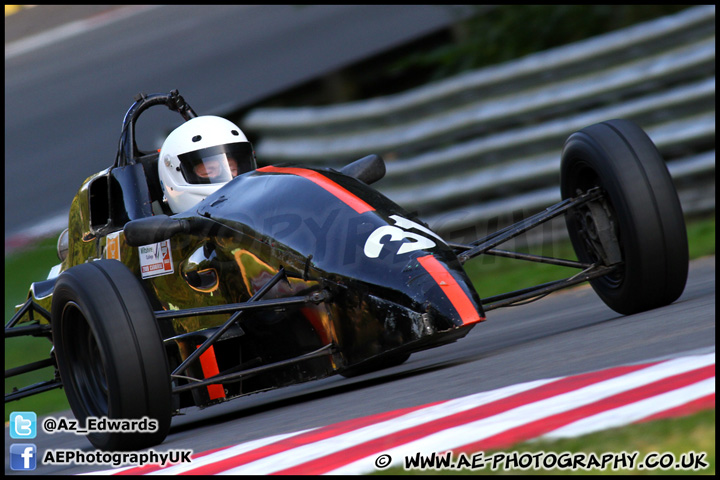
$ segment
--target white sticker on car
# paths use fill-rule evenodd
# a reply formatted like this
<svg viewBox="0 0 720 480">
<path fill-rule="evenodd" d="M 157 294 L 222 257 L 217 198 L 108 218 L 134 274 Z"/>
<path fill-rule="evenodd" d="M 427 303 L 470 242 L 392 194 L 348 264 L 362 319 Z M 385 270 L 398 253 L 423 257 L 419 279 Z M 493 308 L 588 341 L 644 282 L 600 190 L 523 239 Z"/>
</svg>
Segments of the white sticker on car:
<svg viewBox="0 0 720 480">
<path fill-rule="evenodd" d="M 364 248 L 364 254 L 370 258 L 377 258 L 385 245 L 380 241 L 385 237 L 389 237 L 390 242 L 405 240 L 410 240 L 412 241 L 402 243 L 398 248 L 397 254 L 409 253 L 418 250 L 431 249 L 437 245 L 432 239 L 420 234 L 406 231 L 410 229 L 416 229 L 445 243 L 437 234 L 417 223 L 397 215 L 393 215 L 389 217 L 395 222 L 395 226 L 388 225 L 379 227 L 371 233 L 366 242 Z"/>
<path fill-rule="evenodd" d="M 139 251 L 141 275 L 143 279 L 174 273 L 171 253 L 170 240 L 167 240 L 154 244 L 147 245 L 139 247 Z"/>
</svg>

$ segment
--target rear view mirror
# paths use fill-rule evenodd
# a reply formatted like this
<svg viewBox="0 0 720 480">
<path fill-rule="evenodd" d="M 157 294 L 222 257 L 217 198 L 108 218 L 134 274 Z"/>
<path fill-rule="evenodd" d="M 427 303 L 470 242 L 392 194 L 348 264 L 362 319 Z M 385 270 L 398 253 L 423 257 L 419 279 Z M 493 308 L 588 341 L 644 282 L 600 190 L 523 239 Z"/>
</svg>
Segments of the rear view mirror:
<svg viewBox="0 0 720 480">
<path fill-rule="evenodd" d="M 386 172 L 384 161 L 379 155 L 372 154 L 355 161 L 347 165 L 340 170 L 340 173 L 353 177 L 367 184 L 371 184 L 383 178 Z"/>
</svg>

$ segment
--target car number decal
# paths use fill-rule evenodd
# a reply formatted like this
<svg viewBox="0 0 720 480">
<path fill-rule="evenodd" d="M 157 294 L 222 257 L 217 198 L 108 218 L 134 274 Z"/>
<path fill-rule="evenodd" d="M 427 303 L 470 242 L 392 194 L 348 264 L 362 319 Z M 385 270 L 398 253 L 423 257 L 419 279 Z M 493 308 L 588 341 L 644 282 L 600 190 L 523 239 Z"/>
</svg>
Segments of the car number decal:
<svg viewBox="0 0 720 480">
<path fill-rule="evenodd" d="M 138 247 L 140 260 L 141 275 L 143 279 L 174 273 L 171 253 L 170 240 L 165 241 L 153 244 Z"/>
<path fill-rule="evenodd" d="M 408 253 L 419 250 L 429 249 L 435 247 L 436 243 L 432 239 L 420 234 L 407 231 L 410 229 L 415 229 L 433 237 L 443 243 L 445 243 L 439 236 L 427 228 L 413 221 L 407 219 L 398 215 L 391 215 L 390 218 L 395 222 L 395 226 L 387 225 L 379 227 L 372 232 L 365 243 L 364 250 L 365 255 L 370 258 L 377 258 L 382 250 L 384 246 L 380 241 L 385 237 L 389 236 L 391 242 L 406 239 L 413 240 L 410 242 L 403 242 L 398 249 L 398 254 Z"/>
</svg>

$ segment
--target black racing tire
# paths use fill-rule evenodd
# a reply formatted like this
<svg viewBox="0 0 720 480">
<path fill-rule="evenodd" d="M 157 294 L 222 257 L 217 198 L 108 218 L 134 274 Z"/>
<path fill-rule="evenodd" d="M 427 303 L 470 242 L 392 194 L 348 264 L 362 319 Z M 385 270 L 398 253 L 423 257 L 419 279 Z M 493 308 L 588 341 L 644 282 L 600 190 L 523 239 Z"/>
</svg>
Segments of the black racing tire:
<svg viewBox="0 0 720 480">
<path fill-rule="evenodd" d="M 622 258 L 617 271 L 591 281 L 592 288 L 609 307 L 621 314 L 632 314 L 668 305 L 678 299 L 683 291 L 687 280 L 689 257 L 685 222 L 677 193 L 666 165 L 653 142 L 639 126 L 628 120 L 612 120 L 589 126 L 572 134 L 565 143 L 561 163 L 561 194 L 563 199 L 570 198 L 597 186 L 605 193 L 600 202 L 613 227 Z M 568 232 L 578 259 L 583 262 L 594 263 L 602 257 L 587 238 L 589 206 L 585 205 L 572 210 L 565 215 Z"/>
<path fill-rule="evenodd" d="M 340 375 L 346 378 L 351 378 L 384 369 L 400 365 L 409 359 L 411 353 L 395 353 L 397 354 L 384 355 L 362 362 L 354 366 L 345 369 L 340 372 Z"/>
<path fill-rule="evenodd" d="M 154 433 L 140 432 L 105 432 L 88 434 L 89 441 L 97 448 L 103 450 L 136 450 L 160 444 L 168 434 L 172 414 L 170 373 L 161 335 L 150 303 L 138 279 L 121 263 L 115 260 L 100 260 L 72 267 L 60 275 L 54 288 L 51 312 L 54 349 L 62 382 L 70 405 L 77 420 L 83 425 L 88 417 L 106 417 L 110 419 L 141 419 L 145 417 L 157 421 L 157 429 Z"/>
</svg>

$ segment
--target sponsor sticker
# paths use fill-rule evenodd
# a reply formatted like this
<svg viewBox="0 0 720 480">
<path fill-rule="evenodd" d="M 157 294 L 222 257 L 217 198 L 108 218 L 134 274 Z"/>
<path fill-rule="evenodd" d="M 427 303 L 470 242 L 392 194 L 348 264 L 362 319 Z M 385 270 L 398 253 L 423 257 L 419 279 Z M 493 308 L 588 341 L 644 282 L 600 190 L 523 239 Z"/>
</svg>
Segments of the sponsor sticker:
<svg viewBox="0 0 720 480">
<path fill-rule="evenodd" d="M 154 244 L 142 246 L 138 248 L 139 252 L 141 275 L 143 279 L 175 273 L 174 272 L 171 254 L 170 239 Z"/>
<path fill-rule="evenodd" d="M 115 259 L 119 261 L 121 260 L 120 253 L 120 244 L 119 239 L 120 231 L 111 233 L 106 236 L 106 259 Z"/>
</svg>

